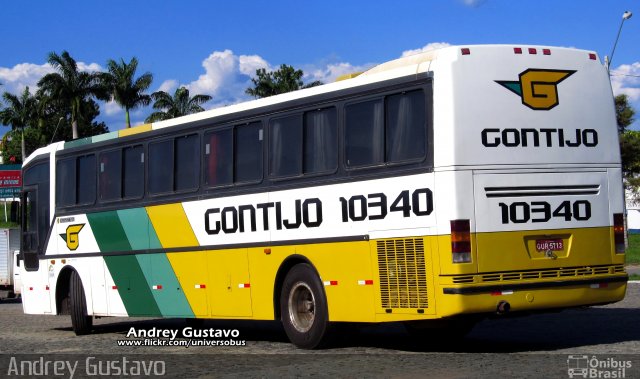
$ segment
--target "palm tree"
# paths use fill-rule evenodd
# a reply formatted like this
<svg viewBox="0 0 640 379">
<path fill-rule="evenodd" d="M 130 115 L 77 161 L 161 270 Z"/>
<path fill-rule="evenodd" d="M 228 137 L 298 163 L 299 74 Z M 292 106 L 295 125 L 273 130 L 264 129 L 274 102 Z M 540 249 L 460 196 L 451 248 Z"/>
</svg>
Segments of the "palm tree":
<svg viewBox="0 0 640 379">
<path fill-rule="evenodd" d="M 5 125 L 11 125 L 13 130 L 20 129 L 22 137 L 21 146 L 22 163 L 25 159 L 25 151 L 24 128 L 31 125 L 35 122 L 37 122 L 37 102 L 35 97 L 31 95 L 28 85 L 20 97 L 5 91 L 2 97 L 7 104 L 7 107 L 0 112 L 0 122 Z"/>
<path fill-rule="evenodd" d="M 67 108 L 71 116 L 72 135 L 74 140 L 78 138 L 78 119 L 85 119 L 82 110 L 82 104 L 89 99 L 95 97 L 101 100 L 108 100 L 108 92 L 102 84 L 99 74 L 79 71 L 75 60 L 71 57 L 67 51 L 63 51 L 61 55 L 51 52 L 48 56 L 48 63 L 58 72 L 45 75 L 38 83 L 41 90 L 50 101 L 58 102 L 63 107 Z"/>
<path fill-rule="evenodd" d="M 154 92 L 151 96 L 154 101 L 153 108 L 158 111 L 152 113 L 145 121 L 146 123 L 159 121 L 187 115 L 200 112 L 205 110 L 200 106 L 213 98 L 211 96 L 198 94 L 190 98 L 189 90 L 185 87 L 179 87 L 172 96 L 163 91 Z"/>
<path fill-rule="evenodd" d="M 139 107 L 149 105 L 151 101 L 151 97 L 144 93 L 151 85 L 153 78 L 152 74 L 147 72 L 135 80 L 134 78 L 138 64 L 137 58 L 133 57 L 128 64 L 121 58 L 119 63 L 113 60 L 108 60 L 107 65 L 108 72 L 102 75 L 103 82 L 107 87 L 110 92 L 113 99 L 118 104 L 125 110 L 127 128 L 131 128 L 130 119 L 130 111 Z"/>
</svg>

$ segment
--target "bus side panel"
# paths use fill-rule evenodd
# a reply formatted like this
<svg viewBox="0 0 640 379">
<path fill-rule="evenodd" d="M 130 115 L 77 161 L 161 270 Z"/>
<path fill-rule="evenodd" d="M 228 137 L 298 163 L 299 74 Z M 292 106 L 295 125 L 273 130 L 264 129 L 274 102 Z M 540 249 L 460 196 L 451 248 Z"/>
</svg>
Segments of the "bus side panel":
<svg viewBox="0 0 640 379">
<path fill-rule="evenodd" d="M 195 317 L 207 317 L 210 313 L 209 301 L 207 289 L 208 279 L 208 271 L 206 257 L 206 252 L 190 252 L 186 253 L 168 253 L 167 257 L 170 262 L 172 267 L 190 305 L 192 311 Z"/>
<path fill-rule="evenodd" d="M 297 253 L 308 257 L 317 270 L 323 283 L 328 303 L 330 321 L 374 322 L 374 285 L 373 287 L 374 274 L 371 266 L 369 245 L 368 241 L 356 242 L 300 245 L 295 248 Z"/>
<path fill-rule="evenodd" d="M 21 275 L 23 279 L 22 300 L 23 310 L 25 314 L 47 314 L 51 313 L 51 291 L 47 290 L 48 282 L 48 274 L 47 269 L 42 263 L 39 271 L 25 271 L 23 263 L 21 271 Z"/>
</svg>

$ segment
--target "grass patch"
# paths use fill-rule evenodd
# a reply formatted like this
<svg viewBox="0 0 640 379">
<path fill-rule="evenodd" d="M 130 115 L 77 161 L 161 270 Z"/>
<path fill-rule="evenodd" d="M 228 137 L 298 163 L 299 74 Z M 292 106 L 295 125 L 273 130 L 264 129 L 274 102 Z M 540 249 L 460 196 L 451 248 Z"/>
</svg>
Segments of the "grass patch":
<svg viewBox="0 0 640 379">
<path fill-rule="evenodd" d="M 640 264 L 640 234 L 628 234 L 628 246 L 626 250 L 626 264 Z"/>
<path fill-rule="evenodd" d="M 4 202 L 0 202 L 0 228 L 19 228 L 19 223 L 5 222 L 5 206 Z M 6 207 L 7 213 L 11 212 L 10 211 L 10 201 L 7 201 Z M 7 220 L 9 220 L 10 219 L 9 214 L 7 214 Z"/>
<path fill-rule="evenodd" d="M 632 274 L 629 276 L 629 280 L 638 281 L 640 281 L 640 275 L 638 274 Z"/>
</svg>

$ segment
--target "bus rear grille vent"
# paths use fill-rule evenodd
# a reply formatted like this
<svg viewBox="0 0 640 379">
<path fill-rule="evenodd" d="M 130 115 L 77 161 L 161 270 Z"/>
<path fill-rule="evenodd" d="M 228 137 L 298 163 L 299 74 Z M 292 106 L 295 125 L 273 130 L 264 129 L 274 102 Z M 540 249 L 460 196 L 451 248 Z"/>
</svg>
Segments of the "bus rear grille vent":
<svg viewBox="0 0 640 379">
<path fill-rule="evenodd" d="M 468 275 L 464 276 L 456 276 L 453 278 L 453 282 L 454 284 L 469 283 L 473 283 L 474 281 L 474 276 L 472 275 Z"/>
<path fill-rule="evenodd" d="M 525 186 L 503 187 L 484 187 L 486 198 L 520 197 L 545 196 L 587 195 L 598 195 L 601 186 L 597 185 L 575 185 L 553 186 Z"/>
<path fill-rule="evenodd" d="M 527 280 L 555 278 L 582 277 L 598 275 L 618 274 L 624 272 L 624 265 L 612 265 L 610 266 L 563 268 L 553 269 L 508 272 L 502 273 L 492 273 L 473 275 L 466 275 L 452 276 L 453 284 L 477 283 L 496 282 L 508 281 Z"/>
<path fill-rule="evenodd" d="M 417 309 L 428 307 L 427 288 L 427 274 L 423 239 L 417 238 L 413 239 L 397 239 L 377 241 L 377 254 L 380 280 L 381 302 L 383 308 L 390 309 L 394 308 Z"/>
</svg>

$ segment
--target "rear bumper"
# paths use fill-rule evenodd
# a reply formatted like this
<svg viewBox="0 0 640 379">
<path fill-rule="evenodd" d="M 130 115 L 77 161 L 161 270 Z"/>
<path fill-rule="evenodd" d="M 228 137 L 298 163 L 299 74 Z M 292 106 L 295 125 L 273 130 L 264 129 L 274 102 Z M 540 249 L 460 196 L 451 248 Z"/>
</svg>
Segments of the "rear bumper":
<svg viewBox="0 0 640 379">
<path fill-rule="evenodd" d="M 624 273 L 618 275 L 584 279 L 578 279 L 534 281 L 522 283 L 498 284 L 488 285 L 484 284 L 451 286 L 442 286 L 438 296 L 438 316 L 445 317 L 462 314 L 495 313 L 499 304 L 505 302 L 509 304 L 511 312 L 528 312 L 612 303 L 622 300 L 625 296 L 628 278 L 628 274 Z"/>
<path fill-rule="evenodd" d="M 465 287 L 460 287 L 456 288 L 448 287 L 443 288 L 443 294 L 463 295 L 487 293 L 492 294 L 499 292 L 517 291 L 550 288 L 572 287 L 586 285 L 590 286 L 614 283 L 626 283 L 628 280 L 628 274 L 623 276 L 574 280 L 550 281 L 527 283 L 497 285 L 485 285 Z"/>
</svg>

